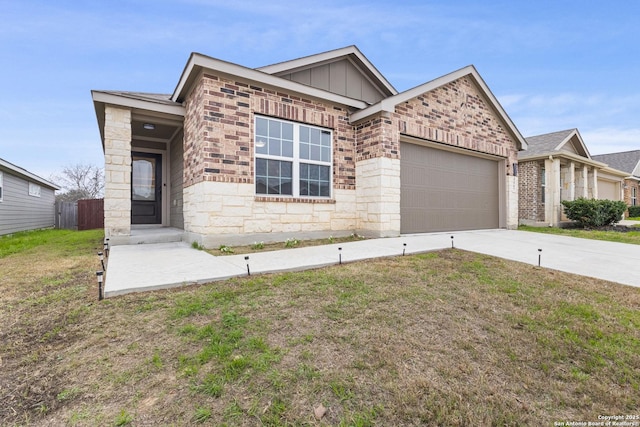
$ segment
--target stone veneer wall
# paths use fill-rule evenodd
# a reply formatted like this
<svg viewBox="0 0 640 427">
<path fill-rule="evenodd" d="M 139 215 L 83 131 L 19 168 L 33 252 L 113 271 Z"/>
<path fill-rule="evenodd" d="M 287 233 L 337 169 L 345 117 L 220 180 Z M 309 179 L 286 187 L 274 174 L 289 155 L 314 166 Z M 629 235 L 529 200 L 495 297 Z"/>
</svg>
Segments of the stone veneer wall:
<svg viewBox="0 0 640 427">
<path fill-rule="evenodd" d="M 118 108 L 107 105 L 105 111 L 104 144 L 105 168 L 105 194 L 104 201 L 105 223 L 105 236 L 110 238 L 112 243 L 117 243 L 118 236 L 129 236 L 131 228 L 131 202 L 130 198 L 131 156 L 131 113 L 129 109 Z"/>
</svg>

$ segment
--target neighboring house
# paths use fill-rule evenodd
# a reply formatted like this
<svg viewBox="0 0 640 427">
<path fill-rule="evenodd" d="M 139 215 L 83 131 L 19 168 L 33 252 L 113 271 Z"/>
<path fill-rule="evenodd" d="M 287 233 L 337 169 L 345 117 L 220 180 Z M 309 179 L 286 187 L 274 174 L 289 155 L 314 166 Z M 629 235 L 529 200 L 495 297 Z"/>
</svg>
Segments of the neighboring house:
<svg viewBox="0 0 640 427">
<path fill-rule="evenodd" d="M 60 188 L 54 184 L 43 179 L 28 171 L 0 158 L 0 235 L 3 235 L 26 230 L 54 227 L 55 201 L 54 191 Z"/>
<path fill-rule="evenodd" d="M 491 228 L 514 228 L 518 225 L 516 164 L 518 151 L 526 149 L 527 144 L 473 65 L 399 93 L 356 47 L 352 46 L 257 69 L 253 69 L 192 52 L 172 95 L 109 91 L 91 91 L 105 154 L 105 232 L 113 244 L 129 243 L 139 223 L 183 229 L 185 241 L 196 241 L 208 247 L 285 239 L 289 237 L 324 237 L 354 233 L 370 236 L 394 236 L 405 233 Z"/>
<path fill-rule="evenodd" d="M 624 183 L 624 201 L 629 206 L 636 206 L 640 205 L 640 200 L 637 198 L 640 197 L 640 150 L 634 150 L 632 151 L 595 155 L 594 154 L 593 159 L 606 163 L 611 167 L 627 173 Z"/>
<path fill-rule="evenodd" d="M 561 201 L 566 200 L 574 200 L 581 197 L 599 199 L 622 200 L 622 195 L 625 173 L 592 158 L 577 128 L 526 138 L 529 150 L 518 153 L 519 169 L 519 215 L 521 224 L 557 226 L 566 220 Z"/>
</svg>

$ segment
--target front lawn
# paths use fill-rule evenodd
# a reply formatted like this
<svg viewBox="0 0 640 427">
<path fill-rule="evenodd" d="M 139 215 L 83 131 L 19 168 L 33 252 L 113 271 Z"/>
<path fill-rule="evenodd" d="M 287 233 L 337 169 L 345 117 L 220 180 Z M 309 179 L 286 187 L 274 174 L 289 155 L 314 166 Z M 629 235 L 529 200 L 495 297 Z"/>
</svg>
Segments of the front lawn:
<svg viewBox="0 0 640 427">
<path fill-rule="evenodd" d="M 378 425 L 549 425 L 564 421 L 598 422 L 598 415 L 636 414 L 640 380 L 640 289 L 453 249 L 430 253 L 344 264 L 311 271 L 256 276 L 179 289 L 126 295 L 98 302 L 95 275 L 99 262 L 94 250 L 101 247 L 102 236 L 91 231 L 48 239 L 0 257 L 0 425 L 321 425 L 363 426 Z M 0 238 L 0 251 L 13 243 Z"/>
<path fill-rule="evenodd" d="M 640 229 L 633 228 L 629 231 L 625 232 L 615 231 L 588 230 L 584 229 L 574 228 L 540 227 L 525 226 L 521 225 L 518 229 L 523 231 L 527 231 L 540 233 L 562 235 L 581 238 L 616 242 L 634 244 L 640 244 Z"/>
</svg>

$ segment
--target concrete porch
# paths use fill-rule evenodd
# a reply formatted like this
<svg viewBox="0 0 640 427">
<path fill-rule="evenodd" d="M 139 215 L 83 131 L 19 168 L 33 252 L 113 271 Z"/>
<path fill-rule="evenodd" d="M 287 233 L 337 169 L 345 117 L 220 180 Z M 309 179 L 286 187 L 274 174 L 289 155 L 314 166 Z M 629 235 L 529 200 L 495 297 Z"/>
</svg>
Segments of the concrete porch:
<svg viewBox="0 0 640 427">
<path fill-rule="evenodd" d="M 167 243 L 182 242 L 185 234 L 186 233 L 182 229 L 171 227 L 163 227 L 159 225 L 131 225 L 130 236 L 113 236 L 109 239 L 112 246 L 127 245 L 150 244 Z"/>
</svg>

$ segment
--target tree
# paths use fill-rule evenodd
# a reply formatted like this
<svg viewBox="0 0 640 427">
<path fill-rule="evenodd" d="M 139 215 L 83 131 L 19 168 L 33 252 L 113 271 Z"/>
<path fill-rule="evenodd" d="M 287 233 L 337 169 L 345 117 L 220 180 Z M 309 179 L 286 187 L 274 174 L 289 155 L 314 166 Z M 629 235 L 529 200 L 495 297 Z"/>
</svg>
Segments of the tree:
<svg viewBox="0 0 640 427">
<path fill-rule="evenodd" d="M 94 165 L 79 163 L 63 167 L 61 175 L 53 175 L 50 179 L 61 187 L 61 193 L 55 196 L 57 201 L 75 201 L 83 199 L 93 199 L 102 197 L 104 186 L 104 176 L 103 169 Z"/>
</svg>

